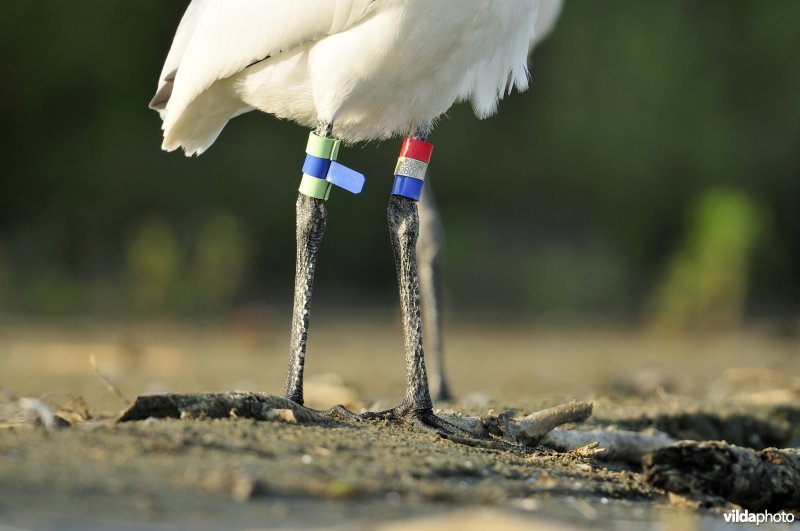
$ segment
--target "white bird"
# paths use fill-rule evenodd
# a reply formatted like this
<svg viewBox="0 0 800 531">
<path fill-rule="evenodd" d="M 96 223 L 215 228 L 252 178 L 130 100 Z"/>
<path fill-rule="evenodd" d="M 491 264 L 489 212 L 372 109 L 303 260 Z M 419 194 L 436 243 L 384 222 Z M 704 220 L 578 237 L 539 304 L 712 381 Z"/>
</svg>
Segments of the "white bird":
<svg viewBox="0 0 800 531">
<path fill-rule="evenodd" d="M 479 119 L 496 113 L 498 102 L 514 88 L 522 92 L 529 87 L 528 56 L 531 47 L 552 29 L 562 6 L 559 0 L 192 0 L 179 26 L 160 77 L 157 93 L 150 105 L 161 113 L 164 135 L 163 150 L 183 148 L 187 155 L 198 155 L 209 149 L 229 119 L 254 109 L 316 129 L 309 142 L 303 180 L 297 202 L 297 269 L 291 355 L 286 396 L 302 404 L 302 381 L 316 254 L 328 220 L 325 204 L 332 183 L 359 192 L 361 176 L 335 162 L 340 144 L 381 139 L 407 134 L 388 211 L 400 287 L 407 362 L 407 392 L 402 405 L 386 414 L 432 428 L 450 438 L 465 441 L 475 438 L 433 415 L 423 353 L 415 249 L 419 224 L 417 204 L 432 146 L 425 141 L 435 121 L 455 103 L 469 99 Z"/>
</svg>

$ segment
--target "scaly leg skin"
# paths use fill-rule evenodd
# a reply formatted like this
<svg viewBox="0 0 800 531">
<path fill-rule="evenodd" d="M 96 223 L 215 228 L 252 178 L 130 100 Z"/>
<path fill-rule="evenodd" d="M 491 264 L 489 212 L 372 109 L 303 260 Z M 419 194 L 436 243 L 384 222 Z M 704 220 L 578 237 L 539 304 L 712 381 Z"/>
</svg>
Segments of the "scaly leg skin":
<svg viewBox="0 0 800 531">
<path fill-rule="evenodd" d="M 299 193 L 296 205 L 296 225 L 297 247 L 295 287 L 289 365 L 285 393 L 286 398 L 301 405 L 304 403 L 303 390 L 303 376 L 312 298 L 312 292 L 318 251 L 325 232 L 327 221 L 327 209 L 324 201 Z"/>
<path fill-rule="evenodd" d="M 435 401 L 447 401 L 453 398 L 446 376 L 443 351 L 443 333 L 442 273 L 444 249 L 444 232 L 431 186 L 430 175 L 427 175 L 421 199 L 419 203 L 420 231 L 417 247 L 421 296 L 424 320 L 425 340 L 429 354 L 432 353 L 431 378 L 432 395 Z"/>
<path fill-rule="evenodd" d="M 405 398 L 399 407 L 380 413 L 367 413 L 361 418 L 370 419 L 398 419 L 403 420 L 418 428 L 433 431 L 452 441 L 473 446 L 503 450 L 524 450 L 524 448 L 501 440 L 478 436 L 462 429 L 438 417 L 433 413 L 424 358 L 420 305 L 419 280 L 417 273 L 416 248 L 419 230 L 419 214 L 414 200 L 398 196 L 391 196 L 388 208 L 388 220 L 399 285 L 406 356 L 407 386 Z"/>
</svg>

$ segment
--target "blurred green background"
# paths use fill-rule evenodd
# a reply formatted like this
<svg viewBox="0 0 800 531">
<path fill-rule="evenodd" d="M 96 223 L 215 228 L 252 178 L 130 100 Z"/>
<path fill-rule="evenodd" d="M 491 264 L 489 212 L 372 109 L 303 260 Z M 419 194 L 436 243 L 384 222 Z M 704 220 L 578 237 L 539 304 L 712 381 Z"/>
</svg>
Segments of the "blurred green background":
<svg viewBox="0 0 800 531">
<path fill-rule="evenodd" d="M 447 233 L 446 295 L 452 315 L 520 316 L 545 322 L 608 320 L 685 329 L 767 321 L 795 328 L 800 302 L 800 3 L 795 0 L 613 1 L 568 0 L 556 31 L 532 56 L 532 90 L 504 100 L 498 116 L 478 122 L 468 105 L 459 105 L 440 123 L 431 140 L 437 147 L 431 173 Z M 254 112 L 232 121 L 209 152 L 196 159 L 160 152 L 160 119 L 147 105 L 186 1 L 140 0 L 133 2 L 47 0 L 17 3 L 0 18 L 2 124 L 5 133 L 0 184 L 0 309 L 5 315 L 134 317 L 149 316 L 211 317 L 251 306 L 290 305 L 294 263 L 294 205 L 307 130 Z M 343 161 L 369 175 L 365 193 L 357 197 L 338 191 L 329 202 L 330 220 L 317 277 L 317 302 L 370 309 L 395 305 L 396 289 L 385 220 L 385 207 L 398 141 L 344 149 Z"/>
</svg>

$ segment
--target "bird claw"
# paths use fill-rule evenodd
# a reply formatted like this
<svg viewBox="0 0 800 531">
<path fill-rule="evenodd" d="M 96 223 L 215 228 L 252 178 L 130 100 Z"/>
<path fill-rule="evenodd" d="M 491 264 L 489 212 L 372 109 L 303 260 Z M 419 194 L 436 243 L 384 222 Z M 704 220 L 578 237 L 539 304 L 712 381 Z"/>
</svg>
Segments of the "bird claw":
<svg viewBox="0 0 800 531">
<path fill-rule="evenodd" d="M 358 421 L 362 420 L 362 416 L 350 410 L 343 405 L 337 405 L 320 413 L 332 419 L 337 420 L 353 421 L 354 420 Z"/>
</svg>

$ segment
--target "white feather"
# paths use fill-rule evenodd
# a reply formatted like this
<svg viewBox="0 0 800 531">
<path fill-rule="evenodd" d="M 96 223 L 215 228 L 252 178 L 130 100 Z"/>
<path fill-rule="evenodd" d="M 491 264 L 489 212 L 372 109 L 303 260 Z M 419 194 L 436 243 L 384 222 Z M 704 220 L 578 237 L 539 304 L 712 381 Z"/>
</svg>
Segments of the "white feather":
<svg viewBox="0 0 800 531">
<path fill-rule="evenodd" d="M 229 118 L 253 108 L 312 127 L 321 121 L 334 123 L 334 134 L 347 141 L 371 140 L 407 133 L 416 126 L 430 123 L 461 99 L 471 99 L 479 117 L 495 113 L 498 101 L 513 86 L 524 91 L 528 85 L 527 56 L 538 30 L 549 31 L 562 0 L 544 0 L 549 22 L 543 27 L 537 24 L 540 0 L 193 0 L 180 25 L 162 73 L 162 79 L 177 68 L 172 93 L 163 113 L 164 149 L 183 147 L 187 154 L 200 154 L 211 145 Z"/>
<path fill-rule="evenodd" d="M 163 86 L 165 78 L 170 74 L 176 71 L 182 60 L 190 41 L 199 22 L 205 11 L 210 0 L 194 0 L 189 5 L 183 16 L 178 28 L 159 78 L 159 88 Z"/>
</svg>

